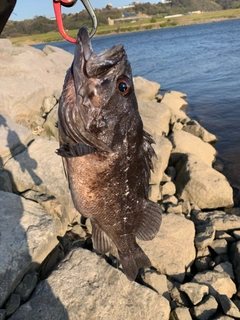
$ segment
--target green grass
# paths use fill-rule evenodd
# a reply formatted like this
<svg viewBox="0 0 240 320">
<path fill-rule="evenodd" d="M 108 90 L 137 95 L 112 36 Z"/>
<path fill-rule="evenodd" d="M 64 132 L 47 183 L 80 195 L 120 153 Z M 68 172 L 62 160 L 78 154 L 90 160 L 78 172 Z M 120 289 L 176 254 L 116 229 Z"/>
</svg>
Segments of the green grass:
<svg viewBox="0 0 240 320">
<path fill-rule="evenodd" d="M 96 35 L 99 36 L 117 33 L 131 32 L 135 31 L 169 27 L 191 24 L 201 23 L 220 20 L 229 19 L 240 18 L 240 9 L 231 9 L 229 10 L 224 10 L 212 12 L 208 12 L 199 14 L 194 14 L 173 18 L 169 19 L 165 19 L 161 17 L 154 16 L 154 18 L 148 19 L 144 18 L 135 22 L 121 23 L 110 26 L 107 25 L 98 27 Z M 45 43 L 59 41 L 63 40 L 59 32 L 51 32 L 44 34 L 32 35 L 13 38 L 10 38 L 13 44 L 17 45 L 24 44 L 28 44 Z M 70 30 L 66 33 L 70 36 L 74 38 L 76 37 L 78 30 Z"/>
</svg>

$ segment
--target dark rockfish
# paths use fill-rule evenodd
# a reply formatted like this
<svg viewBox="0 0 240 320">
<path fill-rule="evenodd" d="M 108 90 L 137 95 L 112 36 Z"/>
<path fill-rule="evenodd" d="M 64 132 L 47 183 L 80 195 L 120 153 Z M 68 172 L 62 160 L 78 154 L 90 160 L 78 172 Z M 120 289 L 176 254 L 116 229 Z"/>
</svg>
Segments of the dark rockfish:
<svg viewBox="0 0 240 320">
<path fill-rule="evenodd" d="M 92 49 L 87 29 L 82 27 L 79 32 L 72 66 L 67 73 L 59 106 L 59 119 L 58 123 L 60 144 L 58 154 L 62 156 L 71 194 L 75 207 L 80 213 L 91 221 L 93 246 L 98 251 L 102 253 L 109 252 L 111 245 L 111 240 L 116 245 L 124 272 L 130 280 L 135 280 L 139 268 L 152 266 L 150 260 L 138 245 L 135 239 L 149 240 L 153 239 L 159 229 L 161 222 L 161 212 L 158 205 L 148 200 L 148 187 L 150 171 L 152 167 L 151 159 L 154 154 L 151 144 L 153 140 L 143 129 L 143 125 L 139 113 L 132 80 L 131 68 L 124 49 L 121 43 L 96 55 Z"/>
</svg>

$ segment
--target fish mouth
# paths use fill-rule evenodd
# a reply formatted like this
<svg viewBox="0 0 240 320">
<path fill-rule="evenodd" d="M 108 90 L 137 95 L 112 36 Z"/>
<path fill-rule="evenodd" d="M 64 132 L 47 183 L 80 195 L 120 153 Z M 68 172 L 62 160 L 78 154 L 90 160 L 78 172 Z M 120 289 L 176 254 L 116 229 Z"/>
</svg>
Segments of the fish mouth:
<svg viewBox="0 0 240 320">
<path fill-rule="evenodd" d="M 82 71 L 84 72 L 85 76 L 90 77 L 98 77 L 104 74 L 109 72 L 115 65 L 122 61 L 127 59 L 125 51 L 122 44 L 117 44 L 108 49 L 105 50 L 98 54 L 95 54 L 92 48 L 91 41 L 90 41 L 88 29 L 86 27 L 82 27 L 79 31 L 77 37 L 76 50 L 75 48 L 74 61 L 75 67 L 79 68 L 81 66 Z"/>
</svg>

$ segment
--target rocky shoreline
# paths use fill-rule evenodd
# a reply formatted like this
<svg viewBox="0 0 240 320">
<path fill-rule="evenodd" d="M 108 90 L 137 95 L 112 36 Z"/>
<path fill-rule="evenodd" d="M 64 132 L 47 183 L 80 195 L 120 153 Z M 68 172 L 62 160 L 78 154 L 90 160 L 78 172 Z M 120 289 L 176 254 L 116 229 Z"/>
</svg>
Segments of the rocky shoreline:
<svg viewBox="0 0 240 320">
<path fill-rule="evenodd" d="M 158 158 L 154 158 L 154 170 L 150 182 L 150 198 L 161 206 L 164 211 L 161 229 L 154 240 L 139 243 L 152 262 L 152 268 L 144 270 L 135 283 L 128 281 L 118 265 L 115 247 L 106 257 L 92 250 L 90 232 L 81 227 L 80 216 L 73 206 L 64 174 L 60 157 L 54 153 L 58 147 L 56 126 L 58 102 L 65 74 L 72 61 L 72 55 L 58 48 L 47 46 L 41 51 L 27 46 L 15 47 L 7 40 L 0 40 L 0 102 L 0 246 L 0 320 L 65 319 L 158 319 L 162 320 L 215 319 L 240 319 L 240 210 L 233 207 L 233 190 L 225 177 L 213 167 L 217 151 L 211 145 L 217 138 L 186 115 L 186 94 L 172 91 L 159 96 L 160 85 L 139 77 L 134 78 L 135 89 L 145 129 L 152 134 L 156 143 L 154 147 Z"/>
</svg>

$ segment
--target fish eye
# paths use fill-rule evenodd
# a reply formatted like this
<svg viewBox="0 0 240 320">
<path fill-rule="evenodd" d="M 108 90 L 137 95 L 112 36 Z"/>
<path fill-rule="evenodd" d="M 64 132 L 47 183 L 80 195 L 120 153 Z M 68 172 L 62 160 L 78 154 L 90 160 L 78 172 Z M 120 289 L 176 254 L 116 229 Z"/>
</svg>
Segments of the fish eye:
<svg viewBox="0 0 240 320">
<path fill-rule="evenodd" d="M 131 86 L 130 81 L 126 78 L 121 78 L 117 80 L 117 84 L 116 86 L 118 91 L 124 96 L 128 94 L 130 90 Z"/>
</svg>

